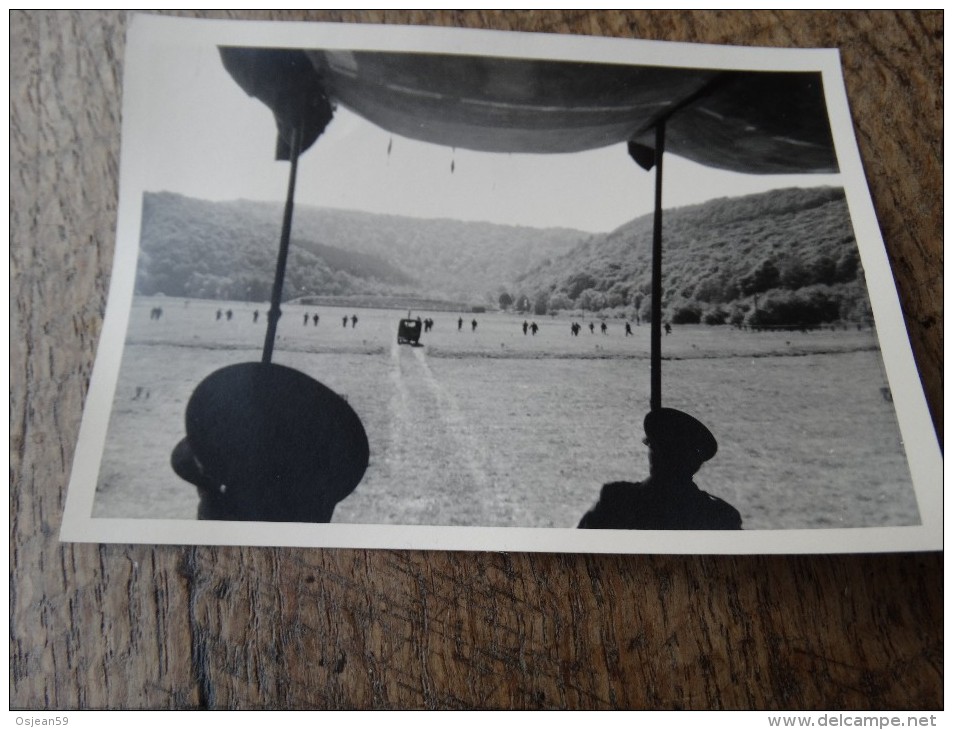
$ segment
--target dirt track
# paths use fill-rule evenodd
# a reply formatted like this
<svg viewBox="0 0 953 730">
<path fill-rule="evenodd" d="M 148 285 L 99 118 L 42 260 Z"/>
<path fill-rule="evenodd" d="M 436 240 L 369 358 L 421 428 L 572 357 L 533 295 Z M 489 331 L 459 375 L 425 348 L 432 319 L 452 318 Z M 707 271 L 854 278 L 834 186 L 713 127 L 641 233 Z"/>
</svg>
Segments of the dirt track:
<svg viewBox="0 0 953 730">
<path fill-rule="evenodd" d="M 280 332 L 274 361 L 302 371 L 346 397 L 364 423 L 371 449 L 368 471 L 354 493 L 337 505 L 335 523 L 572 527 L 595 499 L 602 482 L 645 477 L 647 467 L 640 424 L 648 400 L 647 327 L 626 338 L 619 323 L 610 320 L 609 334 L 570 336 L 567 319 L 545 319 L 536 338 L 521 334 L 522 317 L 500 314 L 481 316 L 478 330 L 458 329 L 451 315 L 435 315 L 437 325 L 418 347 L 396 345 L 396 312 L 361 309 L 359 326 L 342 327 L 340 311 L 323 310 L 320 326 L 302 325 L 302 311 L 289 304 Z M 746 333 L 711 327 L 679 328 L 663 341 L 663 404 L 691 411 L 710 426 L 719 439 L 719 455 L 699 473 L 698 485 L 738 506 L 749 529 L 910 524 L 919 520 L 891 405 L 882 394 L 883 374 L 871 334 L 854 331 L 815 333 Z M 94 507 L 95 516 L 195 519 L 196 490 L 170 472 L 169 453 L 184 433 L 183 409 L 199 380 L 221 366 L 259 358 L 263 324 L 253 322 L 249 305 L 234 304 L 234 321 L 216 321 L 217 302 L 166 300 L 162 322 L 149 320 L 150 300 L 136 301 L 124 355 Z"/>
</svg>

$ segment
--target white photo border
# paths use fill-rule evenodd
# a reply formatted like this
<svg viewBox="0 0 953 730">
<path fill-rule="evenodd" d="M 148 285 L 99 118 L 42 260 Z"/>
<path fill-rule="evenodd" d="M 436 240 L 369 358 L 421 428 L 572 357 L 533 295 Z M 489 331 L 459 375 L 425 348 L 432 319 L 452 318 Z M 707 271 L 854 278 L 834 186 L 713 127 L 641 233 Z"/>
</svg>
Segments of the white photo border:
<svg viewBox="0 0 953 730">
<path fill-rule="evenodd" d="M 844 553 L 941 550 L 943 534 L 942 456 L 919 379 L 886 252 L 867 185 L 853 128 L 837 49 L 754 48 L 542 34 L 400 26 L 198 20 L 136 15 L 131 19 L 125 58 L 120 192 L 115 257 L 104 322 L 69 483 L 60 539 L 71 542 L 565 552 L 686 554 Z M 148 91 L 139 81 L 148 65 L 150 45 L 173 42 L 187 44 L 421 52 L 739 70 L 821 72 L 837 160 L 865 274 L 883 360 L 923 524 L 917 526 L 692 532 L 326 524 L 92 518 L 93 501 L 131 311 L 144 190 L 137 151 L 148 144 L 148 120 L 143 118 L 138 96 Z"/>
</svg>

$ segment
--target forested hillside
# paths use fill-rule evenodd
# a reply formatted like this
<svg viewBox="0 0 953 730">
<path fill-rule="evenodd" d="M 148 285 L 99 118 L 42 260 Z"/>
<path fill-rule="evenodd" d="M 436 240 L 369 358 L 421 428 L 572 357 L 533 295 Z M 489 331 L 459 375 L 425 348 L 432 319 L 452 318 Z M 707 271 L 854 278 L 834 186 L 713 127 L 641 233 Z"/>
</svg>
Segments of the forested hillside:
<svg viewBox="0 0 953 730">
<path fill-rule="evenodd" d="M 510 280 L 515 272 L 524 270 L 549 257 L 565 253 L 586 234 L 563 229 L 539 229 L 445 220 L 427 220 L 300 206 L 295 209 L 293 232 L 284 292 L 286 300 L 306 296 L 357 296 L 376 295 L 442 298 L 486 304 L 495 303 L 500 286 Z M 149 193 L 144 196 L 140 258 L 137 279 L 138 293 L 202 298 L 266 300 L 270 294 L 283 210 L 280 204 L 243 201 L 215 203 L 169 193 Z"/>
<path fill-rule="evenodd" d="M 737 198 L 727 198 L 664 212 L 663 316 L 674 323 L 745 324 L 758 326 L 809 325 L 835 321 L 867 321 L 870 311 L 857 249 L 842 188 L 793 188 Z M 556 310 L 578 310 L 630 317 L 647 317 L 650 311 L 652 215 L 635 220 L 608 234 L 593 235 L 570 252 L 519 276 L 507 293 L 514 303 L 541 312 Z"/>
<path fill-rule="evenodd" d="M 295 211 L 295 226 L 301 235 L 344 248 L 377 256 L 399 266 L 415 278 L 420 294 L 454 298 L 465 297 L 475 302 L 495 304 L 501 287 L 512 281 L 514 276 L 554 257 L 566 253 L 585 239 L 588 233 L 572 229 L 554 228 L 544 229 L 442 219 L 422 219 L 300 206 Z"/>
<path fill-rule="evenodd" d="M 640 217 L 605 235 L 560 229 L 539 229 L 445 220 L 429 220 L 297 206 L 285 286 L 285 298 L 318 297 L 436 300 L 517 308 L 541 314 L 556 311 L 582 311 L 608 316 L 647 317 L 650 310 L 652 215 Z M 672 323 L 745 324 L 758 326 L 807 325 L 836 321 L 866 321 L 870 314 L 858 252 L 841 188 L 792 188 L 665 211 L 664 219 L 663 316 Z M 145 195 L 137 291 L 142 294 L 263 301 L 269 298 L 282 216 L 280 204 L 242 201 L 215 204 L 168 193 Z"/>
</svg>

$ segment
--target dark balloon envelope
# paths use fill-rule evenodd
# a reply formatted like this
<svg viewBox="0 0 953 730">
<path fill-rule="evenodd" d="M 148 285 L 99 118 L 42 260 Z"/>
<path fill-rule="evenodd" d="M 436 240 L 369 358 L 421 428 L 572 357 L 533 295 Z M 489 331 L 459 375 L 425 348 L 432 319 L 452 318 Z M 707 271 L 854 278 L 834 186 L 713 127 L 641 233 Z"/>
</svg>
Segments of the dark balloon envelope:
<svg viewBox="0 0 953 730">
<path fill-rule="evenodd" d="M 838 171 L 820 73 L 739 71 L 428 54 L 245 48 L 221 48 L 226 68 L 246 92 L 262 100 L 275 112 L 280 130 L 291 128 L 283 119 L 304 110 L 312 115 L 309 128 L 322 128 L 327 122 L 323 99 L 343 105 L 387 131 L 426 142 L 480 151 L 535 153 L 568 153 L 631 142 L 652 150 L 655 126 L 664 119 L 667 129 L 666 151 L 712 167 L 750 173 L 832 173 Z"/>
</svg>

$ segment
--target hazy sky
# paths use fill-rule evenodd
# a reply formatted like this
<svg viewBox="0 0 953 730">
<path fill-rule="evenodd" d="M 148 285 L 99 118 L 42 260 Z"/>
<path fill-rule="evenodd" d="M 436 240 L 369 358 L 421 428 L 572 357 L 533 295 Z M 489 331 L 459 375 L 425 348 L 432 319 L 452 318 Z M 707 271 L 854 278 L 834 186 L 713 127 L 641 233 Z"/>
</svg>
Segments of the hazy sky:
<svg viewBox="0 0 953 730">
<path fill-rule="evenodd" d="M 421 217 L 441 217 L 542 227 L 562 226 L 591 231 L 608 231 L 653 209 L 654 172 L 645 172 L 630 159 L 623 144 L 585 153 L 541 155 L 499 154 L 447 148 L 392 135 L 339 106 L 330 127 L 300 159 L 296 195 L 297 203 Z M 171 191 L 209 200 L 284 200 L 289 163 L 274 161 L 276 130 L 271 112 L 263 103 L 246 95 L 224 70 L 215 47 L 171 46 L 158 53 L 149 67 L 147 89 L 135 95 L 145 112 L 150 142 L 142 153 L 147 191 Z M 779 187 L 841 184 L 839 175 L 771 176 L 741 175 L 707 168 L 668 154 L 665 159 L 664 207 L 668 208 Z"/>
</svg>

